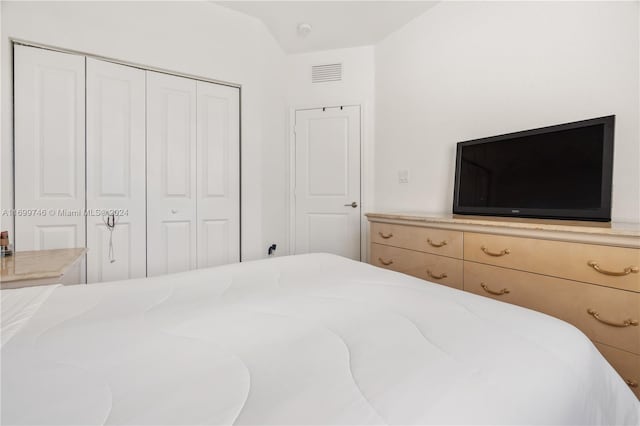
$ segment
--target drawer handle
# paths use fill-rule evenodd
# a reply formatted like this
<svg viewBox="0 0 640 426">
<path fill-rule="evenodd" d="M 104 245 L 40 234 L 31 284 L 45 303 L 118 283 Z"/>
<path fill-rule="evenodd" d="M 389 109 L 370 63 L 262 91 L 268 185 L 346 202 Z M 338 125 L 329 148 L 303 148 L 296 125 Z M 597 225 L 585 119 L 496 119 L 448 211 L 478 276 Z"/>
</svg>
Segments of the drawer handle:
<svg viewBox="0 0 640 426">
<path fill-rule="evenodd" d="M 448 243 L 444 240 L 439 243 L 436 243 L 432 242 L 432 240 L 428 238 L 427 240 L 428 244 L 429 244 L 434 247 L 438 248 L 446 245 Z"/>
<path fill-rule="evenodd" d="M 607 325 L 615 327 L 619 327 L 638 326 L 639 324 L 638 320 L 628 319 L 625 320 L 621 323 L 616 323 L 600 318 L 599 313 L 591 308 L 587 309 L 587 313 L 592 316 L 598 321 Z"/>
<path fill-rule="evenodd" d="M 633 388 L 637 388 L 638 386 L 638 382 L 634 381 L 630 379 L 625 379 L 625 383 L 630 387 Z"/>
<path fill-rule="evenodd" d="M 445 273 L 440 274 L 442 275 L 437 275 L 433 274 L 430 270 L 428 270 L 426 271 L 428 276 L 433 279 L 440 279 L 447 278 L 447 274 Z"/>
<path fill-rule="evenodd" d="M 393 260 L 386 261 L 384 260 L 380 257 L 378 259 L 383 265 L 387 266 L 393 264 Z"/>
<path fill-rule="evenodd" d="M 489 289 L 487 285 L 483 283 L 480 283 L 481 287 L 488 293 L 494 295 L 500 296 L 503 295 L 508 294 L 511 292 L 506 288 L 504 288 L 499 291 L 496 291 Z"/>
<path fill-rule="evenodd" d="M 394 236 L 393 235 L 392 233 L 384 234 L 383 232 L 379 232 L 379 235 L 384 239 L 388 239 Z"/>
<path fill-rule="evenodd" d="M 627 275 L 631 273 L 638 273 L 640 270 L 640 268 L 636 266 L 630 266 L 626 268 L 621 272 L 608 271 L 601 268 L 595 261 L 592 260 L 587 262 L 588 266 L 592 267 L 593 269 L 602 274 L 612 276 L 623 276 Z"/>
<path fill-rule="evenodd" d="M 508 248 L 503 250 L 502 251 L 497 253 L 489 251 L 485 246 L 481 246 L 481 250 L 486 254 L 490 256 L 498 257 L 510 254 L 510 250 Z"/>
</svg>

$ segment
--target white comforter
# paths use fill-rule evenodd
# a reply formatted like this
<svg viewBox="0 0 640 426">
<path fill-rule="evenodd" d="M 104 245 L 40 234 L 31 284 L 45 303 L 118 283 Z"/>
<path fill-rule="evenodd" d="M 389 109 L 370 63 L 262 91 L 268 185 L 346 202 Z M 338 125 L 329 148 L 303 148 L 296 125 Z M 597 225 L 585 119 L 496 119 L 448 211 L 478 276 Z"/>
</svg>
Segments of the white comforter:
<svg viewBox="0 0 640 426">
<path fill-rule="evenodd" d="M 81 286 L 55 286 L 2 291 L 2 424 L 331 424 L 638 424 L 639 402 L 585 336 L 569 324 L 535 312 L 330 255 L 306 255 L 240 264 L 155 278 Z"/>
</svg>

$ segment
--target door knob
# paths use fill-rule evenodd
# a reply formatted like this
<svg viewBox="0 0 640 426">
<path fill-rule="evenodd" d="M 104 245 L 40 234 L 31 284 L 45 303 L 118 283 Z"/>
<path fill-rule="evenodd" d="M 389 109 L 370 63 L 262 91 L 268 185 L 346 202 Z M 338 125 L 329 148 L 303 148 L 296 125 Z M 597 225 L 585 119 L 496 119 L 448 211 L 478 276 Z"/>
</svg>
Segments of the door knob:
<svg viewBox="0 0 640 426">
<path fill-rule="evenodd" d="M 356 208 L 358 207 L 358 203 L 355 201 L 349 204 L 345 204 L 344 206 L 349 207 Z"/>
<path fill-rule="evenodd" d="M 171 213 L 174 214 L 178 213 L 178 210 L 176 209 L 171 209 Z"/>
</svg>

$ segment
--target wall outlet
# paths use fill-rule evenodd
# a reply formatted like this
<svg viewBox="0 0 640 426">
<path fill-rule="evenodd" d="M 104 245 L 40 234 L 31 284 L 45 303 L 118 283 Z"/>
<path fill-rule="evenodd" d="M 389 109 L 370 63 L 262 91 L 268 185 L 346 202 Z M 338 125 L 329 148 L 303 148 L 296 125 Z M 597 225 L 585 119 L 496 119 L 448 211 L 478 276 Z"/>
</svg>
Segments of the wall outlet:
<svg viewBox="0 0 640 426">
<path fill-rule="evenodd" d="M 398 173 L 398 183 L 403 184 L 405 184 L 409 182 L 409 171 L 407 170 L 399 170 Z"/>
</svg>

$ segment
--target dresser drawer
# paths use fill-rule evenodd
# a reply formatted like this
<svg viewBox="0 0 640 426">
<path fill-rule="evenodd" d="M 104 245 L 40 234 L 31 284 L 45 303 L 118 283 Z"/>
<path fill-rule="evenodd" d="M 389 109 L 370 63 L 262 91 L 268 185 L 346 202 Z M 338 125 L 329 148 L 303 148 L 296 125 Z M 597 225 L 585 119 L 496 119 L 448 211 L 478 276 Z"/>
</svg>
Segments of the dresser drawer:
<svg viewBox="0 0 640 426">
<path fill-rule="evenodd" d="M 464 290 L 539 311 L 564 320 L 574 325 L 595 341 L 640 354 L 640 293 L 631 292 L 509 269 L 464 261 Z"/>
<path fill-rule="evenodd" d="M 638 398 L 640 398 L 640 355 L 634 354 L 614 348 L 609 346 L 595 343 L 597 348 L 628 385 Z"/>
<path fill-rule="evenodd" d="M 462 259 L 463 253 L 463 233 L 458 231 L 453 231 L 412 226 L 381 223 L 375 222 L 371 224 L 371 241 L 375 243 L 414 250 L 429 253 Z"/>
<path fill-rule="evenodd" d="M 455 288 L 462 289 L 463 277 L 463 269 L 462 260 L 394 247 L 372 243 L 370 253 L 371 264 L 377 266 L 414 276 L 425 280 Z"/>
<path fill-rule="evenodd" d="M 614 247 L 506 236 L 474 233 L 465 233 L 464 242 L 464 259 L 472 261 L 575 280 L 640 292 L 640 249 Z"/>
</svg>

